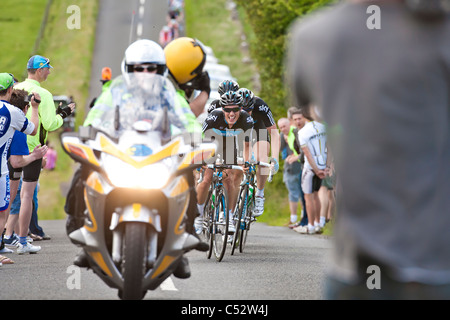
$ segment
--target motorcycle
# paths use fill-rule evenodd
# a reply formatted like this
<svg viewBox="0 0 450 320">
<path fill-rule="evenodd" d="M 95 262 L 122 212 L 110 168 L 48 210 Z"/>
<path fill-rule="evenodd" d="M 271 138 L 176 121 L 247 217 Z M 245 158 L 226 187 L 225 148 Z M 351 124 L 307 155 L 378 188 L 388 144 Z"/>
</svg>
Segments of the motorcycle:
<svg viewBox="0 0 450 320">
<path fill-rule="evenodd" d="M 80 127 L 79 132 L 63 133 L 61 137 L 63 149 L 75 161 L 90 168 L 91 172 L 85 182 L 84 199 L 86 206 L 84 226 L 68 234 L 71 241 L 85 250 L 90 267 L 107 285 L 118 290 L 120 299 L 142 299 L 148 290 L 154 290 L 174 272 L 184 253 L 195 248 L 200 240 L 186 232 L 185 226 L 188 203 L 197 199 L 190 199 L 188 176 L 217 150 L 214 143 L 204 143 L 186 132 L 187 125 L 181 116 L 175 96 L 176 92 L 172 84 L 162 76 L 151 74 L 131 74 L 126 78 L 120 77 L 111 84 L 110 104 L 95 106 L 103 115 L 89 127 Z"/>
</svg>

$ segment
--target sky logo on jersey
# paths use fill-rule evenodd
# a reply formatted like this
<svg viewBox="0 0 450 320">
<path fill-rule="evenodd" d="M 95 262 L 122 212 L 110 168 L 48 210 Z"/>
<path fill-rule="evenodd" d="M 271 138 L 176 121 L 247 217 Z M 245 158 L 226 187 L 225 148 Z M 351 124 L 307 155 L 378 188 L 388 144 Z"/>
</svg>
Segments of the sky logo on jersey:
<svg viewBox="0 0 450 320">
<path fill-rule="evenodd" d="M 269 107 L 266 105 L 263 105 L 259 106 L 259 111 L 263 112 L 267 112 L 269 111 Z"/>
</svg>

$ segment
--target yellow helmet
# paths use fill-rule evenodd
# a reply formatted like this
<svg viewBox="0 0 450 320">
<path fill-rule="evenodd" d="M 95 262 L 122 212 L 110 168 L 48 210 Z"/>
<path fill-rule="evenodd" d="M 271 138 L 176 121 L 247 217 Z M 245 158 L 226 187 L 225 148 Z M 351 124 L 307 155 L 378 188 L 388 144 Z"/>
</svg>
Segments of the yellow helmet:
<svg viewBox="0 0 450 320">
<path fill-rule="evenodd" d="M 169 72 L 178 84 L 182 85 L 194 79 L 196 76 L 201 75 L 206 59 L 206 55 L 201 42 L 195 39 L 187 37 L 180 37 L 170 42 L 164 49 L 166 60 L 166 64 Z"/>
</svg>

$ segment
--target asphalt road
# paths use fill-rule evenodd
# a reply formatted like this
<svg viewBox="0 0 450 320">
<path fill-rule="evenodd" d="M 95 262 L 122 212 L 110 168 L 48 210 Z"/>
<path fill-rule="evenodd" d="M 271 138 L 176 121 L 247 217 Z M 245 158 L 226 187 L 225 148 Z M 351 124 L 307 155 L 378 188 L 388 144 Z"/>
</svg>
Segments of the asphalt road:
<svg viewBox="0 0 450 320">
<path fill-rule="evenodd" d="M 301 235 L 286 227 L 273 227 L 257 222 L 250 231 L 244 253 L 236 253 L 231 257 L 229 247 L 221 263 L 212 259 L 208 260 L 204 252 L 192 251 L 188 253 L 192 276 L 188 279 L 177 279 L 172 276 L 156 290 L 147 292 L 144 300 L 260 300 L 319 300 L 323 299 L 322 288 L 331 243 L 329 238 L 319 235 Z M 3 254 L 14 260 L 14 264 L 0 266 L 0 300 L 18 300 L 22 299 L 47 300 L 118 300 L 117 290 L 110 288 L 97 277 L 92 270 L 80 269 L 71 264 L 79 249 L 71 243 L 65 234 L 65 220 L 48 220 L 39 222 L 47 234 L 52 235 L 52 240 L 34 242 L 43 248 L 39 253 L 20 255 L 15 253 Z"/>
<path fill-rule="evenodd" d="M 113 79 L 121 74 L 120 66 L 123 59 L 125 50 L 130 44 L 139 39 L 149 39 L 158 42 L 159 38 L 159 33 L 163 26 L 167 23 L 166 18 L 168 10 L 168 1 L 154 0 L 99 0 L 99 12 L 97 21 L 96 38 L 92 65 L 91 76 L 90 95 L 88 100 L 88 104 L 101 93 L 101 71 L 103 67 L 111 67 Z"/>
</svg>

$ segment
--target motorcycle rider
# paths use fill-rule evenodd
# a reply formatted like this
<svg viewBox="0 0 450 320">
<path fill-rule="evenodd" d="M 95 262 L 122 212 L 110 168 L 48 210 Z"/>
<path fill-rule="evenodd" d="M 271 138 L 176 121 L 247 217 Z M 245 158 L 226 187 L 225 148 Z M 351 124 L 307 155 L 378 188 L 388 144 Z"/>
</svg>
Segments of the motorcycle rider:
<svg viewBox="0 0 450 320">
<path fill-rule="evenodd" d="M 177 91 L 178 96 L 184 105 L 188 105 L 196 117 L 203 113 L 205 105 L 210 96 L 210 79 L 207 71 L 203 71 L 206 60 L 206 55 L 204 46 L 199 40 L 187 37 L 180 37 L 170 42 L 164 49 L 169 76 L 168 77 L 174 85 Z"/>
<path fill-rule="evenodd" d="M 126 49 L 121 68 L 122 72 L 122 76 L 112 81 L 129 81 L 129 73 L 142 73 L 149 72 L 167 76 L 166 59 L 165 54 L 160 45 L 153 41 L 144 39 L 136 41 Z M 67 224 L 67 233 L 69 234 L 75 230 L 83 226 L 85 205 L 82 196 L 84 187 L 83 183 L 91 171 L 87 168 L 80 167 L 75 173 L 66 201 L 65 210 L 68 215 Z M 94 106 L 89 112 L 84 122 L 84 126 L 97 125 L 105 111 L 105 106 L 113 108 L 111 90 L 105 90 L 98 98 Z M 182 114 L 184 118 L 183 120 L 186 124 L 187 131 L 192 134 L 196 132 L 201 134 L 201 126 L 193 112 L 184 95 L 185 93 L 178 90 L 176 98 L 180 101 L 177 105 L 181 110 L 178 110 L 178 114 Z M 191 199 L 194 199 L 193 204 L 189 206 L 186 228 L 187 232 L 194 234 L 193 221 L 197 213 L 195 203 L 196 195 L 193 181 L 193 177 L 188 177 L 191 188 Z M 186 278 L 190 276 L 189 266 L 186 258 L 183 258 L 177 270 L 175 270 L 174 275 L 181 278 Z M 85 252 L 82 250 L 75 260 L 73 264 L 84 267 L 88 265 Z M 208 249 L 208 245 L 204 242 L 200 242 L 196 249 L 203 251 Z M 205 94 L 199 94 L 201 101 L 204 99 Z M 207 93 L 205 103 L 209 95 L 209 90 Z"/>
</svg>

